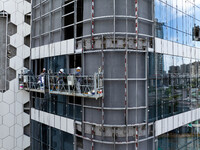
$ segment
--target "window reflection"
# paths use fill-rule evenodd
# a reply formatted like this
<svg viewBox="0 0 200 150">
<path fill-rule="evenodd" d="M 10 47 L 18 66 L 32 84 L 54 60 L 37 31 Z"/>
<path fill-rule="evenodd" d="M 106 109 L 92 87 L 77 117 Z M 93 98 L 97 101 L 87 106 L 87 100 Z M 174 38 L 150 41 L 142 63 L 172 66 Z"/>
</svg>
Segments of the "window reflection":
<svg viewBox="0 0 200 150">
<path fill-rule="evenodd" d="M 48 97 L 48 95 L 45 95 L 45 97 L 42 97 L 32 96 L 33 106 L 33 108 L 50 113 L 61 116 L 73 119 L 80 121 L 81 121 L 82 117 L 82 112 L 81 99 L 77 98 L 75 98 L 75 102 L 74 102 L 72 97 L 69 98 L 69 97 L 62 95 L 53 95 L 52 93 L 51 97 Z"/>
<path fill-rule="evenodd" d="M 166 1 L 160 0 L 155 0 L 155 14 L 156 26 L 155 33 L 156 37 L 172 41 L 177 42 L 181 44 L 185 44 L 189 46 L 200 46 L 198 42 L 192 41 L 192 29 L 191 27 L 195 25 L 193 24 L 200 25 L 200 18 L 198 14 L 200 13 L 200 9 L 197 2 L 195 4 L 192 2 L 181 0 L 164 0 Z"/>
<path fill-rule="evenodd" d="M 166 149 L 173 150 L 177 149 L 184 150 L 191 150 L 196 149 L 200 146 L 199 139 L 200 138 L 198 132 L 199 134 L 199 130 L 198 127 L 200 122 L 199 121 L 195 121 L 195 122 L 190 123 L 179 128 L 171 131 L 158 137 L 158 149 L 161 150 L 168 150 Z"/>
<path fill-rule="evenodd" d="M 62 131 L 55 128 L 50 127 L 44 124 L 31 120 L 31 128 L 33 132 L 32 133 L 31 142 L 32 140 L 32 149 L 35 150 L 49 150 L 47 149 L 56 150 L 73 150 L 73 135 Z M 42 136 L 41 138 L 39 137 Z"/>
<path fill-rule="evenodd" d="M 194 109 L 198 108 L 200 103 L 199 101 L 200 97 L 200 68 L 199 61 L 193 59 L 176 56 L 169 55 L 156 53 L 149 53 L 149 60 L 148 85 L 149 117 L 149 121 L 153 121 L 171 116 L 177 114 Z"/>
</svg>

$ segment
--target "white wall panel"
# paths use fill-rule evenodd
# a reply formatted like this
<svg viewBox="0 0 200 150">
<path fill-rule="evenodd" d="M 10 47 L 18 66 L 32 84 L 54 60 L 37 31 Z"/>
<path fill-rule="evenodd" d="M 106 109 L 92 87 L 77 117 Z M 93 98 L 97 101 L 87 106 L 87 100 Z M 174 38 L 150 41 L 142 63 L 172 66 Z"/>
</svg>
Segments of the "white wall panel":
<svg viewBox="0 0 200 150">
<path fill-rule="evenodd" d="M 40 50 L 40 57 L 45 57 L 45 49 L 44 48 L 46 47 L 42 46 L 41 45 L 39 52 Z"/>
<path fill-rule="evenodd" d="M 166 40 L 162 40 L 161 43 L 161 47 L 162 45 L 161 50 L 162 48 L 162 53 L 167 54 L 168 54 L 168 45 L 167 47 L 168 41 Z"/>
<path fill-rule="evenodd" d="M 50 57 L 55 56 L 55 48 L 53 44 L 50 44 Z"/>
<path fill-rule="evenodd" d="M 43 120 L 44 118 L 44 124 L 49 124 L 50 123 L 49 120 L 49 113 L 45 112 L 43 112 L 43 118 L 44 116 Z"/>
<path fill-rule="evenodd" d="M 67 43 L 68 47 L 68 54 L 73 54 L 74 52 L 74 39 L 70 39 L 69 41 L 68 39 L 68 45 Z"/>
<path fill-rule="evenodd" d="M 55 127 L 55 115 L 54 114 L 50 114 L 49 116 L 50 118 L 50 122 L 49 126 L 54 127 Z"/>
<path fill-rule="evenodd" d="M 181 49 L 183 49 L 181 44 L 178 44 L 178 48 L 177 53 L 178 56 L 183 56 L 183 50 Z"/>
<path fill-rule="evenodd" d="M 55 50 L 55 54 L 56 56 L 61 55 L 61 42 L 57 42 L 55 43 L 54 44 Z"/>
<path fill-rule="evenodd" d="M 73 54 L 74 52 L 74 39 L 69 39 L 71 40 L 67 40 L 46 45 L 40 47 L 32 48 L 31 51 L 32 52 L 31 55 L 31 59 L 35 59 L 49 57 L 62 55 Z"/>
<path fill-rule="evenodd" d="M 174 43 L 174 55 L 176 55 L 177 57 L 178 53 L 179 48 L 177 43 Z"/>
<path fill-rule="evenodd" d="M 61 127 L 61 121 L 60 116 L 55 115 L 55 128 L 59 129 L 60 131 Z"/>
<path fill-rule="evenodd" d="M 193 110 L 179 114 L 166 118 L 159 120 L 155 122 L 155 131 L 156 129 L 155 133 L 157 137 L 158 136 L 165 133 L 175 129 L 192 122 L 200 119 L 200 109 L 197 109 Z"/>
<path fill-rule="evenodd" d="M 174 115 L 173 118 L 173 128 L 174 126 L 173 130 L 174 129 L 179 127 L 179 116 L 178 115 Z"/>
<path fill-rule="evenodd" d="M 67 132 L 73 134 L 74 134 L 74 121 L 70 119 L 67 119 Z"/>
<path fill-rule="evenodd" d="M 36 48 L 35 49 L 35 57 L 36 59 L 40 58 L 40 48 L 38 47 Z"/>
<path fill-rule="evenodd" d="M 164 40 L 159 38 L 155 38 L 155 51 L 156 53 L 160 53 L 172 55 L 185 57 L 189 58 L 200 59 L 200 49 L 198 48 L 188 46 L 174 42 L 168 41 L 169 40 Z"/>
<path fill-rule="evenodd" d="M 174 117 L 172 117 L 174 116 L 170 117 L 167 119 L 168 127 L 168 131 L 169 131 L 173 130 L 174 126 L 174 122 L 173 124 L 174 120 L 173 121 Z"/>
<path fill-rule="evenodd" d="M 32 48 L 31 51 L 31 59 L 36 59 L 35 55 L 36 51 L 35 53 L 35 48 Z"/>
<path fill-rule="evenodd" d="M 61 117 L 61 130 L 63 131 L 67 131 L 67 119 L 65 117 Z"/>
<path fill-rule="evenodd" d="M 197 57 L 195 56 L 196 54 L 196 49 L 192 47 L 191 50 L 191 55 L 192 53 L 191 57 L 193 58 Z"/>
<path fill-rule="evenodd" d="M 36 121 L 39 121 L 39 111 L 35 111 L 35 117 L 34 117 Z"/>
<path fill-rule="evenodd" d="M 160 53 L 162 53 L 161 48 L 161 39 L 157 38 L 155 38 L 155 52 Z"/>
<path fill-rule="evenodd" d="M 171 41 L 168 41 L 168 54 L 173 55 L 173 45 Z"/>
<path fill-rule="evenodd" d="M 71 133 L 69 134 L 74 134 L 74 120 L 56 115 L 52 114 L 37 110 L 33 108 L 31 108 L 31 119 L 47 125 L 63 131 L 66 132 Z M 40 117 L 41 118 L 37 117 L 40 113 Z M 158 127 L 160 127 L 159 125 Z"/>
<path fill-rule="evenodd" d="M 67 54 L 67 50 L 68 44 L 67 46 L 67 41 L 61 41 L 61 55 Z"/>
<path fill-rule="evenodd" d="M 191 47 L 187 46 L 187 57 L 191 58 Z"/>
</svg>

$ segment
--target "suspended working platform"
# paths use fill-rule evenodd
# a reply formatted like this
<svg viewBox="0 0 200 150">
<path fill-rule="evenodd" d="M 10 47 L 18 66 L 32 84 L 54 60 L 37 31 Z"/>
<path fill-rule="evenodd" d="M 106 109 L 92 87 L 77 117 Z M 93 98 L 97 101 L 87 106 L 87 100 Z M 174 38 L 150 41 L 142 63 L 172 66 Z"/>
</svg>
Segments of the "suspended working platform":
<svg viewBox="0 0 200 150">
<path fill-rule="evenodd" d="M 103 97 L 103 77 L 102 73 L 96 73 L 92 76 L 88 76 L 78 75 L 72 74 L 74 75 L 68 74 L 70 75 L 62 74 L 48 74 L 36 76 L 35 75 L 19 74 L 19 86 L 20 90 L 24 90 L 29 91 L 44 93 L 47 92 L 50 94 L 56 94 L 61 95 L 74 96 L 86 98 L 97 99 Z"/>
<path fill-rule="evenodd" d="M 30 91 L 34 92 L 45 93 L 45 85 L 44 80 L 45 82 L 45 77 L 33 75 L 23 74 L 19 74 L 19 89 L 22 90 Z"/>
</svg>

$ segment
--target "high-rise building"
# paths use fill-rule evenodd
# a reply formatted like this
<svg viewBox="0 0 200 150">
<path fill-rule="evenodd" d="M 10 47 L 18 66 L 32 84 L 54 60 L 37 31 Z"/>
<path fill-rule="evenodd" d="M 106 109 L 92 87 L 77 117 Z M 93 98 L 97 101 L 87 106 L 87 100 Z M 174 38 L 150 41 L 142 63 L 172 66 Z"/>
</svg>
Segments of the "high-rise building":
<svg viewBox="0 0 200 150">
<path fill-rule="evenodd" d="M 31 54 L 30 71 L 24 70 L 19 77 L 19 89 L 30 92 L 31 120 L 31 150 L 45 150 L 49 149 L 60 150 L 136 150 L 199 149 L 199 121 L 200 117 L 199 98 L 200 93 L 199 76 L 200 43 L 198 41 L 198 27 L 200 23 L 200 2 L 196 0 L 36 0 L 32 2 Z"/>
</svg>

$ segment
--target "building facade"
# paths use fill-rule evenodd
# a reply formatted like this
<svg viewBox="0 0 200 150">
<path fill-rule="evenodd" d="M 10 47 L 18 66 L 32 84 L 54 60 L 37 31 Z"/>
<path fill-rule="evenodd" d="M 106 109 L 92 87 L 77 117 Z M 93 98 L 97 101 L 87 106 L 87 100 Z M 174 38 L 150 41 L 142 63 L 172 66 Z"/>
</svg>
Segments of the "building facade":
<svg viewBox="0 0 200 150">
<path fill-rule="evenodd" d="M 32 72 L 29 76 L 28 85 L 23 84 L 25 90 L 30 92 L 31 116 L 31 149 L 78 150 L 84 149 L 105 150 L 113 149 L 120 150 L 143 150 L 190 149 L 199 149 L 199 122 L 200 116 L 199 101 L 199 73 L 200 45 L 198 41 L 193 41 L 193 27 L 200 25 L 200 3 L 196 0 L 122 0 L 36 0 L 32 2 L 31 57 L 30 67 Z M 81 76 L 75 76 L 77 66 L 81 68 Z M 42 76 L 43 68 L 47 70 Z M 62 68 L 64 73 L 59 73 Z"/>
<path fill-rule="evenodd" d="M 31 20 L 30 16 L 31 8 L 31 4 L 29 0 L 0 0 L 0 150 L 20 150 L 24 149 L 26 150 L 30 149 L 30 124 L 29 101 L 30 99 L 29 92 L 24 91 L 20 91 L 18 87 L 18 74 L 24 69 L 29 67 L 30 51 L 30 34 L 31 30 L 30 24 Z"/>
</svg>

